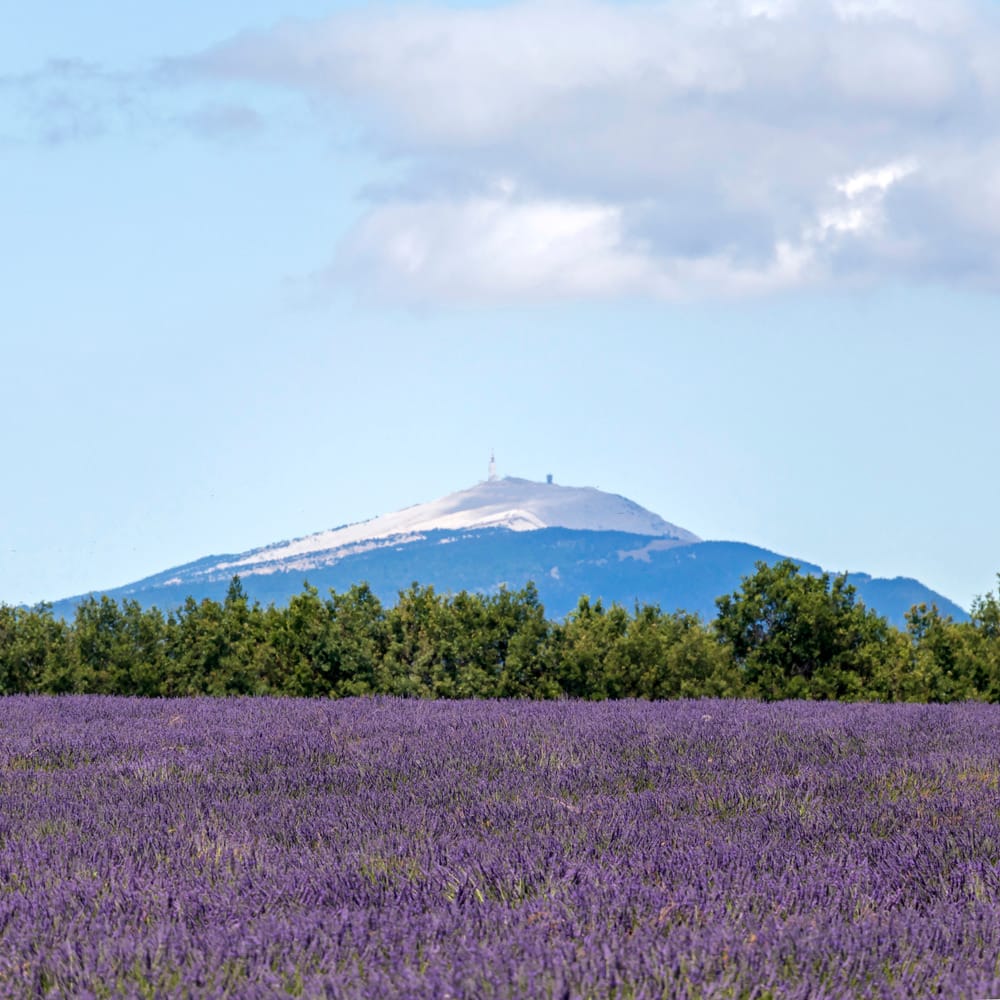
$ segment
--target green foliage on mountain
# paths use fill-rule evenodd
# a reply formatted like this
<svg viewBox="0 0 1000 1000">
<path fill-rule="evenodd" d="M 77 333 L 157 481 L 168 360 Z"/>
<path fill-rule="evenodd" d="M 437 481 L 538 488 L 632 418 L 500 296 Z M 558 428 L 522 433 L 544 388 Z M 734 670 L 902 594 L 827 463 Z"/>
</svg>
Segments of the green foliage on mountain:
<svg viewBox="0 0 1000 1000">
<path fill-rule="evenodd" d="M 426 698 L 633 698 L 732 697 L 907 701 L 1000 700 L 1000 597 L 990 593 L 974 602 L 969 621 L 957 622 L 926 604 L 912 607 L 901 630 L 865 606 L 844 576 L 804 574 L 793 562 L 760 563 L 735 592 L 718 597 L 714 620 L 649 604 L 628 608 L 582 597 L 564 621 L 547 619 L 535 585 L 495 592 L 446 594 L 414 582 L 387 608 L 365 583 L 323 596 L 308 584 L 283 607 L 251 601 L 237 576 L 222 601 L 189 598 L 170 613 L 105 596 L 80 602 L 70 623 L 55 617 L 47 604 L 28 609 L 0 605 L 0 694 L 73 692 L 149 696 L 282 694 L 311 697 L 336 697 L 380 693 Z"/>
</svg>

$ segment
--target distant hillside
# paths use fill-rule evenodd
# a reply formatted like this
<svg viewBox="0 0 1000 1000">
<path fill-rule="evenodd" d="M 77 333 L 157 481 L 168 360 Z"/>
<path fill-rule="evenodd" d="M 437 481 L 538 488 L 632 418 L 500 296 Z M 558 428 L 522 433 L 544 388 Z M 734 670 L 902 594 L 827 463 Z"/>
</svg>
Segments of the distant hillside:
<svg viewBox="0 0 1000 1000">
<path fill-rule="evenodd" d="M 181 604 L 186 597 L 223 599 L 231 576 L 239 572 L 248 595 L 262 603 L 284 604 L 307 581 L 324 593 L 330 588 L 340 591 L 366 580 L 383 601 L 393 604 L 399 591 L 416 581 L 443 591 L 493 591 L 502 586 L 516 588 L 533 579 L 550 617 L 562 617 L 572 610 L 581 594 L 630 607 L 636 602 L 657 604 L 666 611 L 682 608 L 712 619 L 715 613 L 715 598 L 738 588 L 742 577 L 753 572 L 757 560 L 772 564 L 785 556 L 744 543 L 718 541 L 682 543 L 672 536 L 554 527 L 517 531 L 497 527 L 451 531 L 432 530 L 350 553 L 304 568 L 269 568 L 269 572 L 246 572 L 245 556 L 212 556 L 106 592 L 117 599 L 128 597 L 166 610 Z M 860 572 L 849 577 L 863 601 L 898 625 L 904 625 L 904 614 L 914 603 L 933 603 L 959 621 L 968 617 L 959 606 L 912 579 L 875 579 Z M 55 613 L 71 618 L 78 597 L 56 602 Z M 801 561 L 803 571 L 818 573 L 821 567 Z"/>
</svg>

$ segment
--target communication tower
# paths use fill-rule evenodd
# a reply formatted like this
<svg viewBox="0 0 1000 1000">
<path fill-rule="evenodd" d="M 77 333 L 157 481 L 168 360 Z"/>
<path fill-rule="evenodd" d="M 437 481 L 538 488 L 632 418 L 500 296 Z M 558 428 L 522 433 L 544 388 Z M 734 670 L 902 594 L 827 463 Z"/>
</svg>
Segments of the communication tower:
<svg viewBox="0 0 1000 1000">
<path fill-rule="evenodd" d="M 493 482 L 498 480 L 494 451 L 491 448 L 491 450 L 488 472 L 488 481 Z"/>
</svg>

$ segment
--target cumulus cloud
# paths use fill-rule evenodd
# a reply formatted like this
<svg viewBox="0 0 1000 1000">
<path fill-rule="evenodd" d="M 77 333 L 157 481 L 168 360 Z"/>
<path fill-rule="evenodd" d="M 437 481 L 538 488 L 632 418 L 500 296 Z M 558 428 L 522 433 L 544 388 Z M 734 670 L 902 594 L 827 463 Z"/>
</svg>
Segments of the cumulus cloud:
<svg viewBox="0 0 1000 1000">
<path fill-rule="evenodd" d="M 746 262 L 724 249 L 699 255 L 660 252 L 652 244 L 630 237 L 622 209 L 615 204 L 520 197 L 511 192 L 457 200 L 441 199 L 386 203 L 370 211 L 343 247 L 334 274 L 354 276 L 375 284 L 378 294 L 413 302 L 501 302 L 646 294 L 679 301 L 709 294 L 755 294 L 799 285 L 814 262 L 815 245 L 824 238 L 822 233 L 794 245 L 781 241 L 764 262 Z"/>
<path fill-rule="evenodd" d="M 672 298 L 766 293 L 805 285 L 915 278 L 998 286 L 1000 221 L 1000 14 L 990 5 L 939 0 L 704 0 L 616 3 L 606 0 L 525 0 L 489 7 L 397 7 L 338 14 L 317 22 L 289 22 L 221 44 L 187 66 L 203 76 L 268 84 L 306 94 L 320 116 L 351 114 L 363 121 L 370 142 L 399 165 L 400 184 L 371 197 L 364 217 L 339 254 L 335 272 L 371 280 L 383 293 L 433 301 L 631 295 Z"/>
</svg>

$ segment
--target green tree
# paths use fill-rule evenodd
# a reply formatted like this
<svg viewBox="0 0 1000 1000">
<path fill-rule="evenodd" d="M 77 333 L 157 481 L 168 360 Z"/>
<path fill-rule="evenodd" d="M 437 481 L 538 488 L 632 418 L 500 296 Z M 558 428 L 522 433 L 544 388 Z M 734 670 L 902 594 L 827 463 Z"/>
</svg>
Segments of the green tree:
<svg viewBox="0 0 1000 1000">
<path fill-rule="evenodd" d="M 461 698 L 509 696 L 554 696 L 558 689 L 544 679 L 543 650 L 549 629 L 533 583 L 516 592 L 502 588 L 492 596 L 464 591 L 448 596 L 437 594 L 432 588 L 415 585 L 400 594 L 397 604 L 386 614 L 384 628 L 380 628 L 385 652 L 381 673 L 381 687 L 395 693 L 442 698 Z"/>
<path fill-rule="evenodd" d="M 665 615 L 657 605 L 637 606 L 624 635 L 610 650 L 606 673 L 616 679 L 616 693 L 621 696 L 655 699 L 734 696 L 740 692 L 740 675 L 733 665 L 729 651 L 717 642 L 713 632 L 705 626 L 697 615 L 680 611 Z"/>
<path fill-rule="evenodd" d="M 503 697 L 546 699 L 558 697 L 560 691 L 559 686 L 548 670 L 547 653 L 552 628 L 545 616 L 545 611 L 534 583 L 530 581 L 523 589 L 513 592 L 503 589 L 492 598 L 490 609 L 500 622 L 497 660 L 500 671 L 496 694 Z"/>
<path fill-rule="evenodd" d="M 137 601 L 127 599 L 120 605 L 106 594 L 98 598 L 92 595 L 77 604 L 71 633 L 75 690 L 92 693 L 148 696 L 160 694 L 163 683 L 166 629 L 162 614 L 155 608 L 144 610 Z"/>
<path fill-rule="evenodd" d="M 335 680 L 335 654 L 329 606 L 319 597 L 317 589 L 305 583 L 301 592 L 292 596 L 287 606 L 272 622 L 274 629 L 269 638 L 269 645 L 273 649 L 277 667 L 274 671 L 268 671 L 268 685 L 270 689 L 297 696 L 329 696 L 333 691 Z"/>
<path fill-rule="evenodd" d="M 225 649 L 222 626 L 222 606 L 217 602 L 207 598 L 199 602 L 189 595 L 182 606 L 168 616 L 167 670 L 164 682 L 164 695 L 181 696 L 209 693 L 209 677 L 218 676 Z"/>
<path fill-rule="evenodd" d="M 616 603 L 606 610 L 600 598 L 592 603 L 586 594 L 579 599 L 577 606 L 564 623 L 554 629 L 550 646 L 550 674 L 565 696 L 595 700 L 623 697 L 625 679 L 621 676 L 619 659 L 611 655 L 614 647 L 624 639 L 629 625 L 628 611 Z"/>
<path fill-rule="evenodd" d="M 171 695 L 211 694 L 218 695 L 261 693 L 268 688 L 262 674 L 268 659 L 261 647 L 267 637 L 266 631 L 269 618 L 256 602 L 251 604 L 238 576 L 233 576 L 223 603 L 206 598 L 199 602 L 189 596 L 183 605 L 169 616 L 167 621 L 166 664 L 161 693 Z"/>
<path fill-rule="evenodd" d="M 380 600 L 367 583 L 354 584 L 343 594 L 331 591 L 327 605 L 330 611 L 334 640 L 336 675 L 333 691 L 337 696 L 346 696 L 388 692 L 391 687 L 384 672 L 384 662 L 388 640 L 386 612 Z"/>
<path fill-rule="evenodd" d="M 449 696 L 450 681 L 441 662 L 440 637 L 440 621 L 442 613 L 442 600 L 432 586 L 422 586 L 415 582 L 408 589 L 399 593 L 397 603 L 386 615 L 387 640 L 383 676 L 388 693 L 417 697 Z"/>
<path fill-rule="evenodd" d="M 258 602 L 251 603 L 239 576 L 233 575 L 222 606 L 220 625 L 221 631 L 221 654 L 216 672 L 208 672 L 208 692 L 219 695 L 262 693 L 264 686 L 257 670 L 259 663 L 258 649 L 264 638 L 264 615 Z"/>
<path fill-rule="evenodd" d="M 63 622 L 54 618 L 51 606 L 43 603 L 31 609 L 0 605 L 0 695 L 37 692 L 60 693 L 73 691 L 74 681 L 68 658 L 68 630 Z"/>
<path fill-rule="evenodd" d="M 772 566 L 758 561 L 755 573 L 743 579 L 740 591 L 717 598 L 716 632 L 742 673 L 748 693 L 767 700 L 786 698 L 855 699 L 864 697 L 869 683 L 887 649 L 890 627 L 886 620 L 857 601 L 855 589 L 847 582 L 846 575 L 802 575 L 797 564 L 785 559 Z"/>
<path fill-rule="evenodd" d="M 969 660 L 969 672 L 978 697 L 993 702 L 1000 701 L 1000 595 L 1000 575 L 998 575 L 998 586 L 997 593 L 990 592 L 974 599 L 970 611 L 970 621 L 964 627 Z"/>
<path fill-rule="evenodd" d="M 902 658 L 902 667 L 897 676 L 895 697 L 900 700 L 923 702 L 949 702 L 974 698 L 978 696 L 977 684 L 978 666 L 976 662 L 974 631 L 953 621 L 950 616 L 942 615 L 935 605 L 920 604 L 915 606 L 906 614 L 908 646 Z"/>
<path fill-rule="evenodd" d="M 328 600 L 320 599 L 317 589 L 306 583 L 301 593 L 293 596 L 284 610 L 277 613 L 268 628 L 270 646 L 277 666 L 268 670 L 269 688 L 289 694 L 304 696 L 335 696 L 358 695 L 390 690 L 381 674 L 386 642 L 385 613 L 380 601 L 366 584 L 354 585 L 343 595 L 331 590 Z"/>
</svg>

